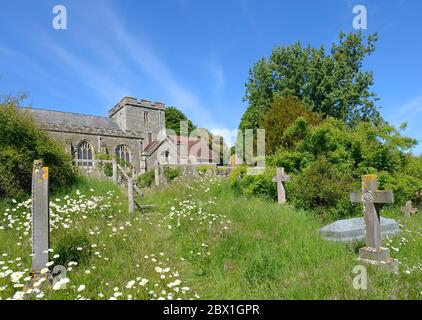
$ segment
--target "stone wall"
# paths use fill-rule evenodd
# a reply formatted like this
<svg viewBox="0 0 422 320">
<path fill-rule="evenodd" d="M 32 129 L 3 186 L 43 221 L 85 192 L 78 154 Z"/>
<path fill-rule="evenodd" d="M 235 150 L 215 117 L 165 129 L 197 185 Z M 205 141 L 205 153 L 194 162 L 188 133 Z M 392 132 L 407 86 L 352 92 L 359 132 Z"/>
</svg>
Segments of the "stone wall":
<svg viewBox="0 0 422 320">
<path fill-rule="evenodd" d="M 116 120 L 123 131 L 141 132 L 146 146 L 150 142 L 149 138 L 153 140 L 157 139 L 158 134 L 165 126 L 165 108 L 164 104 L 157 102 L 152 102 L 145 100 L 138 100 L 134 98 L 126 97 L 109 112 L 109 117 Z M 149 133 L 152 135 L 149 137 Z"/>
<path fill-rule="evenodd" d="M 76 156 L 77 147 L 81 142 L 86 141 L 90 143 L 94 150 L 94 154 L 97 154 L 106 152 L 110 155 L 114 155 L 118 145 L 126 145 L 130 149 L 131 155 L 131 163 L 138 174 L 141 170 L 141 149 L 142 143 L 140 138 L 130 138 L 124 137 L 103 135 L 84 133 L 77 133 L 47 130 L 52 137 L 64 142 L 69 153 L 72 145 L 74 154 L 72 158 L 76 159 L 77 155 Z"/>
<path fill-rule="evenodd" d="M 126 145 L 129 149 L 131 153 L 131 162 L 137 173 L 143 173 L 147 162 L 149 168 L 154 167 L 150 165 L 155 163 L 156 155 L 151 155 L 142 157 L 143 150 L 150 142 L 158 138 L 160 131 L 165 128 L 165 105 L 159 102 L 153 102 L 146 100 L 139 100 L 135 98 L 125 97 L 109 111 L 108 118 L 102 117 L 70 113 L 59 112 L 50 110 L 36 109 L 26 109 L 36 120 L 52 137 L 62 141 L 66 146 L 66 150 L 73 153 L 73 158 L 76 159 L 78 146 L 84 141 L 89 142 L 93 149 L 94 155 L 101 154 L 115 155 L 116 149 L 119 145 Z"/>
</svg>

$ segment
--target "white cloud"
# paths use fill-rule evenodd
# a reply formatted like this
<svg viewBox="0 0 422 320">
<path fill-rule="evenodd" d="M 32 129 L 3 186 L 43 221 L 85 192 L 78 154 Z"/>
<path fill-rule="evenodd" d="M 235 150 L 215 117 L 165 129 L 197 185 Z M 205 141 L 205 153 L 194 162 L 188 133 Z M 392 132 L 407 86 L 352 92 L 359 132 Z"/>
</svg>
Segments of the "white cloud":
<svg viewBox="0 0 422 320">
<path fill-rule="evenodd" d="M 214 69 L 214 74 L 216 82 L 216 86 L 215 90 L 218 91 L 222 90 L 224 88 L 225 82 L 225 78 L 223 69 L 221 65 L 217 65 Z"/>
<path fill-rule="evenodd" d="M 49 46 L 51 52 L 55 54 L 69 70 L 78 74 L 80 79 L 85 83 L 85 85 L 100 94 L 109 104 L 113 104 L 120 100 L 124 96 L 128 94 L 127 90 L 121 86 L 111 77 L 99 68 L 70 52 L 54 44 L 50 43 Z"/>
<path fill-rule="evenodd" d="M 112 33 L 113 38 L 119 42 L 120 46 L 136 64 L 140 70 L 147 73 L 149 77 L 161 86 L 170 98 L 172 104 L 186 112 L 195 120 L 208 119 L 212 117 L 211 112 L 205 107 L 201 103 L 197 95 L 187 88 L 183 86 L 173 73 L 171 69 L 159 56 L 149 43 L 138 34 L 135 38 L 125 27 L 121 21 L 125 21 L 117 14 L 115 9 L 110 6 L 102 5 L 102 9 Z"/>
<path fill-rule="evenodd" d="M 405 103 L 396 109 L 396 111 L 387 118 L 393 125 L 398 126 L 405 122 L 409 125 L 408 126 L 405 132 L 408 136 L 415 138 L 419 141 L 418 146 L 413 150 L 417 154 L 422 154 L 422 144 L 421 146 L 422 138 L 422 134 L 420 126 L 421 121 L 422 117 L 422 95 L 416 97 L 408 102 Z"/>
<path fill-rule="evenodd" d="M 411 101 L 405 104 L 401 107 L 399 109 L 402 115 L 403 114 L 409 115 L 409 113 L 413 114 L 422 112 L 422 96 L 419 96 L 417 97 Z"/>
</svg>

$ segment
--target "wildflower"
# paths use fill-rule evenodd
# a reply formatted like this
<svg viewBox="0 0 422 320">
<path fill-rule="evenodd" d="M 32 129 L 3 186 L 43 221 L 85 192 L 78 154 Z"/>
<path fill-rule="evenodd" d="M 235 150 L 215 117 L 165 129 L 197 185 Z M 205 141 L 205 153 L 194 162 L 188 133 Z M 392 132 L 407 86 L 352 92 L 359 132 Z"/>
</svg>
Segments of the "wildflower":
<svg viewBox="0 0 422 320">
<path fill-rule="evenodd" d="M 17 291 L 13 297 L 14 300 L 23 300 L 25 295 L 25 293 L 21 291 L 18 291 L 18 293 Z"/>
<path fill-rule="evenodd" d="M 14 283 L 18 283 L 23 276 L 25 274 L 22 272 L 16 272 L 12 273 L 10 277 L 11 277 L 11 281 Z"/>
<path fill-rule="evenodd" d="M 135 283 L 135 282 L 136 281 L 132 280 L 128 282 L 126 286 L 127 289 L 131 289 Z"/>
<path fill-rule="evenodd" d="M 48 268 L 43 268 L 40 272 L 42 275 L 47 273 L 49 270 Z"/>
<path fill-rule="evenodd" d="M 142 279 L 140 283 L 139 281 L 139 285 L 144 286 L 150 281 L 146 279 Z"/>
<path fill-rule="evenodd" d="M 66 289 L 66 284 L 70 282 L 69 278 L 62 278 L 53 285 L 53 290 L 57 291 L 58 290 Z"/>
<path fill-rule="evenodd" d="M 77 290 L 79 292 L 81 292 L 85 290 L 86 286 L 84 285 L 80 285 Z"/>
</svg>

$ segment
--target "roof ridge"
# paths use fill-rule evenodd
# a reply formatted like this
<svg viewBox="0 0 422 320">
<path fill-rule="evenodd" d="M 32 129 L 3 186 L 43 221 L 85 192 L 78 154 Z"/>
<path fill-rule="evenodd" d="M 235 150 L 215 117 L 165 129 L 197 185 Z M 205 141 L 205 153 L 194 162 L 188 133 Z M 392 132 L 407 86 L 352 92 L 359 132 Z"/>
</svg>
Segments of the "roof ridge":
<svg viewBox="0 0 422 320">
<path fill-rule="evenodd" d="M 93 115 L 75 112 L 71 112 L 56 110 L 48 109 L 44 108 L 32 107 L 18 107 L 22 109 L 33 110 L 43 111 L 54 112 L 59 113 L 76 115 L 83 116 L 100 118 L 108 120 L 113 120 L 114 123 L 114 119 L 104 116 Z"/>
</svg>

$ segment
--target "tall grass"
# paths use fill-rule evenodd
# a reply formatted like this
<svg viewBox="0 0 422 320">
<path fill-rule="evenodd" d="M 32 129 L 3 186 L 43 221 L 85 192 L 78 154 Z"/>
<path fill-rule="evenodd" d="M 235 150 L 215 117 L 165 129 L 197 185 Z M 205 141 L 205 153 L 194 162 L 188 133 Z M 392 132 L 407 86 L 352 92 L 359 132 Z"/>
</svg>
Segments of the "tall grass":
<svg viewBox="0 0 422 320">
<path fill-rule="evenodd" d="M 369 290 L 358 291 L 353 288 L 353 267 L 358 264 L 355 248 L 349 245 L 326 242 L 317 233 L 323 224 L 317 216 L 287 206 L 283 207 L 264 199 L 239 197 L 234 194 L 225 180 L 204 178 L 194 181 L 181 179 L 163 188 L 146 190 L 143 202 L 158 205 L 156 212 L 128 214 L 126 194 L 111 183 L 88 179 L 76 188 L 53 196 L 51 200 L 61 208 L 71 199 L 93 200 L 97 205 L 91 209 L 82 209 L 74 211 L 54 212 L 52 234 L 52 247 L 57 253 L 72 247 L 72 239 L 83 239 L 84 246 L 91 246 L 79 265 L 71 267 L 67 275 L 71 279 L 67 289 L 55 291 L 48 287 L 43 287 L 41 299 L 108 299 L 149 299 L 168 298 L 171 291 L 172 298 L 231 299 L 421 299 L 422 280 L 420 255 L 422 251 L 421 231 L 422 221 L 421 214 L 407 220 L 392 209 L 382 214 L 398 219 L 403 225 L 404 234 L 385 244 L 400 251 L 392 250 L 392 255 L 402 262 L 399 276 L 369 268 Z M 0 230 L 0 259 L 10 270 L 29 272 L 31 261 L 30 229 L 24 225 L 28 217 L 27 209 L 5 212 L 9 202 L 1 207 Z M 0 295 L 3 299 L 12 297 L 19 288 L 14 288 L 8 277 L 0 278 L 0 287 L 5 286 Z M 180 288 L 185 287 L 185 293 L 170 286 L 176 278 L 181 280 Z M 172 270 L 165 274 L 157 272 L 157 267 Z M 9 215 L 14 215 L 15 222 L 10 226 Z M 127 287 L 132 280 L 136 284 L 132 287 Z M 141 279 L 147 279 L 148 283 L 141 284 Z M 77 291 L 84 284 L 85 290 Z"/>
<path fill-rule="evenodd" d="M 400 246 L 399 252 L 392 250 L 392 256 L 402 262 L 401 273 L 397 276 L 369 268 L 369 288 L 365 291 L 355 290 L 352 285 L 354 276 L 352 270 L 358 263 L 354 246 L 345 244 L 328 242 L 322 239 L 318 233 L 323 224 L 319 217 L 287 206 L 281 207 L 264 199 L 240 197 L 235 196 L 227 182 L 221 182 L 214 185 L 209 193 L 204 192 L 209 182 L 197 183 L 196 190 L 187 193 L 182 187 L 183 183 L 171 185 L 160 193 L 153 193 L 149 196 L 157 203 L 168 203 L 163 212 L 167 212 L 173 203 L 184 198 L 204 199 L 215 198 L 217 203 L 208 206 L 207 210 L 219 214 L 223 214 L 232 220 L 231 227 L 219 237 L 214 236 L 209 228 L 192 224 L 173 232 L 171 240 L 179 245 L 179 253 L 189 252 L 203 241 L 209 245 L 210 256 L 195 260 L 190 271 L 191 282 L 196 284 L 203 298 L 216 299 L 224 298 L 237 299 L 409 299 L 421 298 L 422 280 L 421 273 L 422 269 L 421 260 L 422 247 L 421 234 L 422 219 L 420 215 L 408 220 L 394 210 L 385 213 L 389 216 L 395 218 L 402 223 L 403 235 L 385 244 L 398 249 Z M 413 268 L 409 275 L 405 272 Z"/>
</svg>

